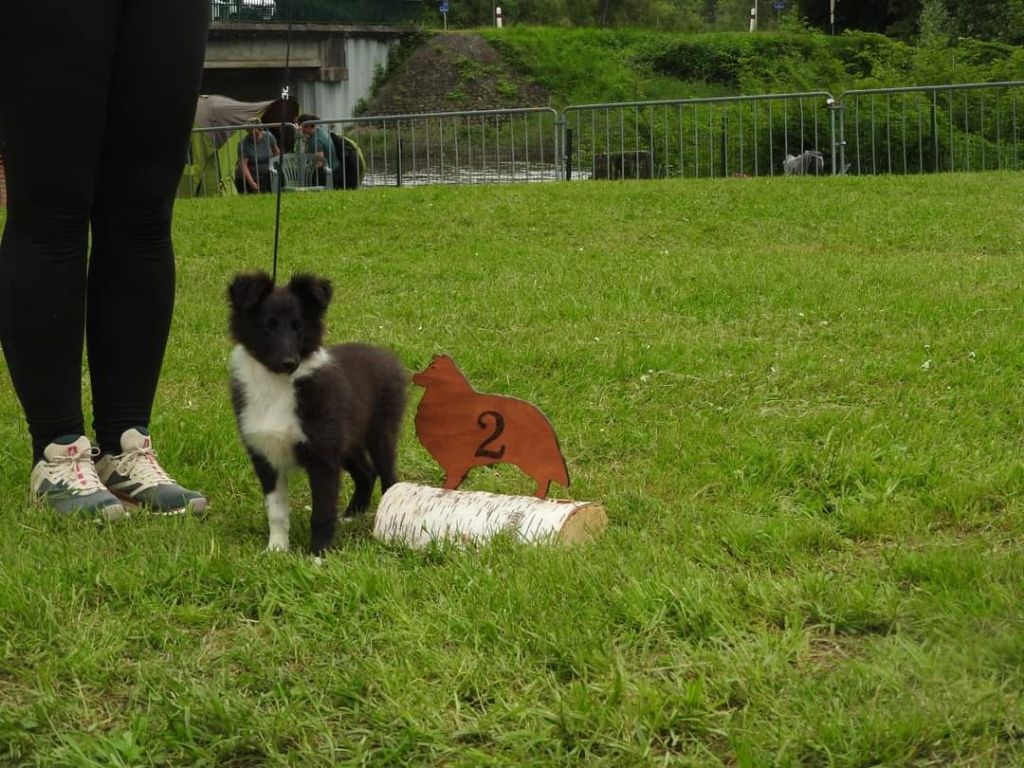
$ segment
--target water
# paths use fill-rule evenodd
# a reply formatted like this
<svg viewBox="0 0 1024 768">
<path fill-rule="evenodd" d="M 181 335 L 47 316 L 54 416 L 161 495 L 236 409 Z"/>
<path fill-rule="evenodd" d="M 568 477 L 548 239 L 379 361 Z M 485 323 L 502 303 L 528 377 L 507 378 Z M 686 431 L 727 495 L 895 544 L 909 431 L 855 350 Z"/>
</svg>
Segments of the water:
<svg viewBox="0 0 1024 768">
<path fill-rule="evenodd" d="M 453 166 L 409 169 L 403 169 L 400 186 L 494 184 L 548 182 L 564 180 L 564 172 L 555 166 L 546 164 L 518 164 L 513 168 L 473 168 Z M 396 169 L 388 169 L 387 174 L 370 167 L 363 180 L 363 187 L 394 187 L 398 185 Z M 574 172 L 574 178 L 585 177 Z"/>
</svg>

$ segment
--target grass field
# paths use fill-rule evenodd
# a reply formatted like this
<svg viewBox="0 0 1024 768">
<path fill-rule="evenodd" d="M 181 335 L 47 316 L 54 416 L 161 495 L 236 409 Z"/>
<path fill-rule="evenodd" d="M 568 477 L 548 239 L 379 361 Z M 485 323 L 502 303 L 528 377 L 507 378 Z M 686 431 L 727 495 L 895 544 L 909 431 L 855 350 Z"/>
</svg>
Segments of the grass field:
<svg viewBox="0 0 1024 768">
<path fill-rule="evenodd" d="M 406 551 L 374 542 L 367 519 L 346 528 L 322 568 L 308 558 L 307 484 L 294 483 L 293 554 L 268 555 L 260 491 L 235 434 L 227 389 L 226 284 L 235 271 L 270 266 L 273 204 L 269 198 L 186 201 L 177 207 L 178 304 L 152 428 L 163 462 L 179 479 L 207 491 L 213 507 L 206 519 L 132 519 L 116 526 L 53 519 L 28 507 L 29 442 L 4 368 L 0 390 L 0 764 L 59 766 L 461 765 L 1000 766 L 1024 764 L 1024 504 L 1024 319 L 1024 177 L 1017 173 L 928 177 L 634 182 L 361 191 L 285 198 L 280 273 L 312 269 L 333 279 L 337 298 L 328 316 L 332 340 L 362 339 L 392 347 L 412 370 L 424 367 L 435 352 L 451 353 L 478 390 L 530 399 L 546 412 L 559 434 L 573 484 L 554 495 L 604 502 L 611 526 L 593 545 L 567 551 L 499 541 L 477 550 Z M 413 436 L 414 391 L 400 453 L 401 479 L 436 485 L 441 471 Z M 470 473 L 466 488 L 529 494 L 532 481 L 510 466 Z"/>
</svg>

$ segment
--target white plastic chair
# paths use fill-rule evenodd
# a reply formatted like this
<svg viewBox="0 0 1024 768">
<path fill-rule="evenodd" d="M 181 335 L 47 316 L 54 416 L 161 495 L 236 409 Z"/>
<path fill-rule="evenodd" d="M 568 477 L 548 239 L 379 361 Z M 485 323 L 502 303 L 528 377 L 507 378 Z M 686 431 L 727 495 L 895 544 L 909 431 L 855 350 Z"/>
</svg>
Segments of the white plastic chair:
<svg viewBox="0 0 1024 768">
<path fill-rule="evenodd" d="M 332 188 L 332 173 L 329 167 L 324 167 L 325 177 L 325 185 L 317 185 L 317 155 L 310 153 L 290 153 L 284 155 L 282 159 L 280 180 L 284 191 L 320 191 Z"/>
</svg>

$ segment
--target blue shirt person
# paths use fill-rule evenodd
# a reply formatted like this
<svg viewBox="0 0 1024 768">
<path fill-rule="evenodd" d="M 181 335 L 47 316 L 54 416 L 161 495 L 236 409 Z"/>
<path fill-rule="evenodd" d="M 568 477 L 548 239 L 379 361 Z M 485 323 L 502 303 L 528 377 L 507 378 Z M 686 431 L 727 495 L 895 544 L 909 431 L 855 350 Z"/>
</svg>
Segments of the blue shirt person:
<svg viewBox="0 0 1024 768">
<path fill-rule="evenodd" d="M 334 172 L 337 167 L 337 160 L 332 140 L 326 128 L 321 125 L 312 125 L 307 123 L 320 119 L 315 115 L 308 113 L 298 116 L 297 121 L 301 127 L 301 131 L 306 140 L 306 152 L 317 155 L 317 184 L 323 186 L 326 182 L 326 169 L 330 168 Z"/>
</svg>

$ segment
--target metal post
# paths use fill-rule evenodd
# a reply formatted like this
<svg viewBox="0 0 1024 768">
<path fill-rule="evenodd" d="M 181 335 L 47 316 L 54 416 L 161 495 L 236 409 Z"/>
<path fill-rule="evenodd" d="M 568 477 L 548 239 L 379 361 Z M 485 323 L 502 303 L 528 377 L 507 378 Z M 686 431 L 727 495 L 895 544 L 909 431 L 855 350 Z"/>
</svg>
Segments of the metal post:
<svg viewBox="0 0 1024 768">
<path fill-rule="evenodd" d="M 722 130 L 720 134 L 720 163 L 723 177 L 727 176 L 727 116 L 723 111 L 722 122 Z"/>
<path fill-rule="evenodd" d="M 833 175 L 839 175 L 845 167 L 845 131 L 844 107 L 842 102 L 838 102 L 830 96 L 825 101 L 830 114 L 830 126 L 832 171 Z M 837 162 L 837 148 L 839 153 Z"/>
<path fill-rule="evenodd" d="M 836 136 L 836 119 L 834 106 L 834 102 L 829 98 L 829 102 L 830 126 L 832 175 L 837 175 L 836 152 L 837 147 Z"/>
<path fill-rule="evenodd" d="M 402 139 L 399 131 L 396 143 L 396 185 L 401 188 L 402 184 L 402 177 L 403 173 L 402 160 Z"/>
<path fill-rule="evenodd" d="M 572 162 L 573 140 L 573 130 L 570 128 L 565 128 L 565 180 L 570 181 L 572 180 Z"/>
</svg>

